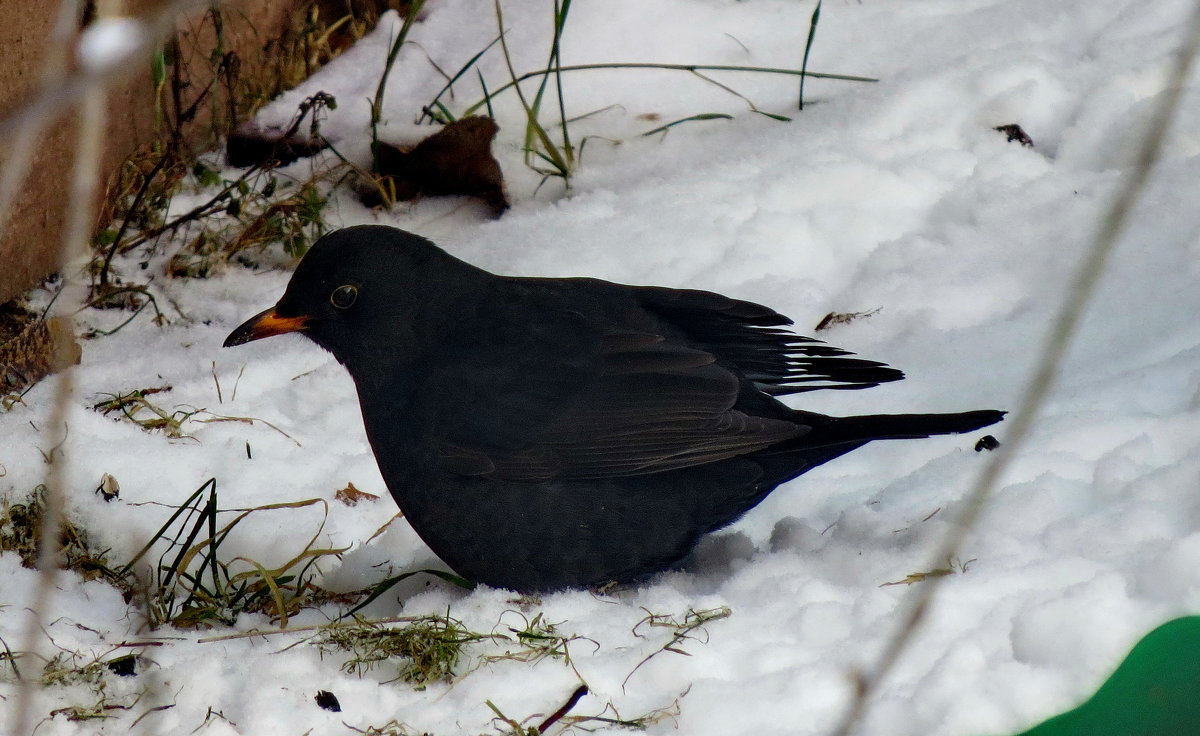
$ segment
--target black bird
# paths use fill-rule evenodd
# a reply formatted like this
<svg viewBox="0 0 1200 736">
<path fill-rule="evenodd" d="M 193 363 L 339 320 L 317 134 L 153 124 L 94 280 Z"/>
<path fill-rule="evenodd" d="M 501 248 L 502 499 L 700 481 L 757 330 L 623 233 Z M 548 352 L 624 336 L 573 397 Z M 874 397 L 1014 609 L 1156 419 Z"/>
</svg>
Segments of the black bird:
<svg viewBox="0 0 1200 736">
<path fill-rule="evenodd" d="M 521 278 L 495 275 L 455 258 L 417 235 L 387 226 L 357 226 L 327 234 L 304 256 L 278 305 L 251 318 L 227 336 L 225 347 L 287 332 L 300 332 L 336 356 L 355 380 L 368 439 L 391 494 L 417 533 L 454 571 L 474 581 L 526 593 L 634 581 L 679 563 L 703 536 L 736 520 L 783 482 L 876 439 L 905 439 L 971 431 L 1000 421 L 1003 411 L 834 417 L 791 409 L 774 397 L 820 389 L 860 389 L 903 378 L 902 372 L 782 329 L 792 321 L 767 307 L 703 291 L 621 285 L 592 278 Z"/>
</svg>

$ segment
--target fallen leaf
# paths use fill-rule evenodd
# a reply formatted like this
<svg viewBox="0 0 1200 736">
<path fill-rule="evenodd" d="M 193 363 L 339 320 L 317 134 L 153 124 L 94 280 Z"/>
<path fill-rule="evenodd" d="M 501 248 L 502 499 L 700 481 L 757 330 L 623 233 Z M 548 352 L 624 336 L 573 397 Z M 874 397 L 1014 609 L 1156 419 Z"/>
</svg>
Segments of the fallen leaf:
<svg viewBox="0 0 1200 736">
<path fill-rule="evenodd" d="M 347 506 L 356 506 L 359 501 L 375 501 L 379 499 L 379 496 L 357 489 L 352 483 L 348 483 L 347 487 L 339 490 L 335 493 L 335 499 Z"/>
<path fill-rule="evenodd" d="M 464 195 L 477 197 L 485 201 L 497 217 L 509 207 L 500 166 L 491 153 L 491 144 L 499 129 L 492 118 L 473 116 L 452 122 L 408 150 L 380 141 L 373 143 L 376 169 L 381 181 L 362 189 L 361 194 L 364 204 L 375 206 L 386 203 L 379 187 L 385 187 L 396 201 L 410 200 L 423 195 L 441 196 Z"/>
</svg>

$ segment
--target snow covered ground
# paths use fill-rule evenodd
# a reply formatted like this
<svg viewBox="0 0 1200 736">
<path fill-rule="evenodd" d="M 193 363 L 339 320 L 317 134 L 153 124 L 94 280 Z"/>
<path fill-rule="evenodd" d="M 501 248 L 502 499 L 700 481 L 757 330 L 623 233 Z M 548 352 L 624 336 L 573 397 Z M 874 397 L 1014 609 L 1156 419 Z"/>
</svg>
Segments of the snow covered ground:
<svg viewBox="0 0 1200 736">
<path fill-rule="evenodd" d="M 333 226 L 379 221 L 416 231 L 483 268 L 520 275 L 589 275 L 623 282 L 701 288 L 767 304 L 793 317 L 804 335 L 828 312 L 880 311 L 820 334 L 827 341 L 903 369 L 909 379 L 867 391 L 801 395 L 792 404 L 831 414 L 1014 408 L 1072 273 L 1131 164 L 1136 141 L 1156 103 L 1190 3 L 1178 0 L 1053 3 L 1036 0 L 867 0 L 825 3 L 809 69 L 879 78 L 878 84 L 809 80 L 806 110 L 797 113 L 794 76 L 711 72 L 762 110 L 795 118 L 787 124 L 751 112 L 744 101 L 684 71 L 582 71 L 564 75 L 568 116 L 603 110 L 570 126 L 574 139 L 589 139 L 569 197 L 521 164 L 522 115 L 511 93 L 499 101 L 497 153 L 514 207 L 497 221 L 466 199 L 429 199 L 378 214 L 341 195 L 326 210 Z M 916 588 L 884 585 L 925 569 L 988 456 L 972 451 L 977 435 L 871 445 L 799 478 L 702 548 L 689 568 L 607 597 L 574 591 L 516 603 L 511 592 L 408 581 L 367 608 L 370 617 L 448 613 L 476 631 L 506 631 L 539 613 L 569 635 L 573 669 L 559 660 L 481 662 L 504 644 L 474 644 L 453 681 L 415 690 L 384 667 L 360 678 L 295 634 L 199 643 L 227 631 L 143 630 L 141 612 L 107 584 L 63 576 L 46 621 L 43 656 L 67 649 L 98 657 L 122 642 L 149 641 L 138 677 L 103 679 L 108 719 L 73 722 L 51 710 L 97 701 L 96 685 L 50 686 L 35 697 L 39 736 L 107 733 L 279 734 L 346 734 L 397 721 L 422 734 L 496 733 L 489 701 L 513 719 L 554 712 L 583 678 L 591 689 L 571 714 L 631 718 L 668 708 L 650 734 L 828 734 L 847 704 L 855 671 L 872 665 Z M 957 736 L 1013 733 L 1071 706 L 1093 691 L 1140 636 L 1165 620 L 1200 608 L 1200 99 L 1193 79 L 1155 174 L 1105 277 L 1035 433 L 1003 479 L 916 642 L 884 684 L 862 727 L 862 734 Z M 350 379 L 331 357 L 297 336 L 221 350 L 228 330 L 281 295 L 288 272 L 232 268 L 209 280 L 169 280 L 161 250 L 149 263 L 155 292 L 179 305 L 162 328 L 142 316 L 113 336 L 86 341 L 69 423 L 69 513 L 115 561 L 132 557 L 178 503 L 209 478 L 216 478 L 223 509 L 322 498 L 331 503 L 317 547 L 351 547 L 339 563 L 323 563 L 328 586 L 355 590 L 392 573 L 439 564 L 401 519 L 371 538 L 395 513 L 366 444 Z M 813 3 L 778 0 L 582 1 L 574 4 L 563 43 L 563 63 L 660 62 L 799 67 Z M 412 136 L 411 122 L 444 81 L 425 56 L 452 73 L 497 34 L 490 6 L 470 0 L 433 0 L 400 57 L 387 94 L 385 139 Z M 263 112 L 263 121 L 285 123 L 300 99 L 324 89 L 340 100 L 323 129 L 348 157 L 366 156 L 368 107 L 394 25 L 389 23 Z M 42 481 L 53 378 L 0 418 L 0 495 L 17 500 Z M 288 436 L 259 423 L 187 423 L 190 438 L 173 440 L 90 410 L 104 394 L 164 385 L 156 403 L 266 419 Z M 252 514 L 221 550 L 277 566 L 299 551 L 322 524 L 320 507 Z M 504 15 L 516 70 L 543 68 L 550 44 L 550 2 L 509 3 Z M 36 574 L 0 555 L 0 640 L 17 649 Z M 675 615 L 723 607 L 732 610 L 668 652 L 635 666 L 671 641 L 672 629 L 636 625 L 650 613 Z M 8 726 L 17 694 L 11 670 L 0 661 L 0 726 Z M 735 118 L 684 123 L 663 136 L 638 134 L 681 117 L 717 111 Z M 349 508 L 332 499 L 347 482 L 384 498 Z M 496 48 L 480 64 L 491 89 L 508 77 Z M 120 499 L 107 503 L 92 492 L 105 472 L 120 481 Z M 447 104 L 459 112 L 478 97 L 472 73 Z M 992 128 L 1018 122 L 1036 143 L 1023 148 Z M 119 312 L 82 312 L 82 327 L 112 328 Z M 290 626 L 320 624 L 336 605 L 292 619 Z M 318 709 L 316 691 L 334 692 L 343 711 Z M 243 616 L 238 630 L 270 627 L 265 616 Z M 118 265 L 136 278 L 141 253 Z M 180 213 L 204 195 L 174 203 Z"/>
</svg>

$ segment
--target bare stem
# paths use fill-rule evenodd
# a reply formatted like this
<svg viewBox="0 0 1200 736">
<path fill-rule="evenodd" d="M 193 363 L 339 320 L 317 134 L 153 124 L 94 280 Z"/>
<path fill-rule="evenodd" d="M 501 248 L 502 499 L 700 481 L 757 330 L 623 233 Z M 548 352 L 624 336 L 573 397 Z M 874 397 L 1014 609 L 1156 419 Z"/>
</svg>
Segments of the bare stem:
<svg viewBox="0 0 1200 736">
<path fill-rule="evenodd" d="M 1179 104 L 1184 86 L 1200 44 L 1200 3 L 1197 4 L 1187 25 L 1186 34 L 1175 56 L 1165 90 L 1140 142 L 1136 160 L 1125 183 L 1100 221 L 1094 240 L 1067 291 L 1067 296 L 1043 344 L 1038 362 L 1027 384 L 1019 406 L 1007 428 L 1005 445 L 994 452 L 966 498 L 961 515 L 933 557 L 932 568 L 960 555 L 963 543 L 978 520 L 997 481 L 1005 472 L 1027 439 L 1049 394 L 1055 385 L 1060 367 L 1088 307 L 1096 286 L 1161 153 L 1162 145 Z M 847 736 L 854 732 L 876 690 L 914 638 L 931 606 L 945 577 L 935 577 L 928 580 L 917 590 L 897 632 L 887 645 L 871 673 L 862 675 L 857 691 L 833 736 Z"/>
<path fill-rule="evenodd" d="M 100 84 L 83 95 L 80 112 L 78 145 L 70 196 L 71 205 L 61 247 L 59 262 L 65 290 L 76 275 L 73 270 L 87 252 L 96 212 L 99 171 L 106 118 L 107 101 L 105 87 Z M 59 544 L 61 534 L 67 459 L 65 452 L 56 456 L 51 449 L 45 480 L 45 505 L 37 558 L 38 578 L 29 607 L 29 614 L 22 637 L 21 651 L 29 656 L 36 652 L 46 616 L 49 610 L 61 562 Z M 58 378 L 48 428 L 51 447 L 60 447 L 65 440 L 67 423 L 74 389 L 74 368 L 67 368 Z M 25 736 L 28 732 L 38 678 L 27 675 L 20 680 L 11 732 L 15 736 Z M 73 320 L 68 309 L 60 315 L 70 333 L 74 332 Z"/>
</svg>

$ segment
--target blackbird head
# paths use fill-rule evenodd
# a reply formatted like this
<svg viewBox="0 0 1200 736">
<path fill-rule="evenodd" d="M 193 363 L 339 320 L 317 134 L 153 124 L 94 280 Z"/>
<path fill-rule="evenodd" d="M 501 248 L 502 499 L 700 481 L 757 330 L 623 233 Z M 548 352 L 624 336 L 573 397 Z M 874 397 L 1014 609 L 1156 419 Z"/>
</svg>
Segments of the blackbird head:
<svg viewBox="0 0 1200 736">
<path fill-rule="evenodd" d="M 460 286 L 473 273 L 485 273 L 449 255 L 429 241 L 411 233 L 388 226 L 368 225 L 345 228 L 328 234 L 318 240 L 299 263 L 281 299 L 275 306 L 255 315 L 231 332 L 224 342 L 225 348 L 284 333 L 299 332 L 331 352 L 354 373 L 356 366 L 376 364 L 389 356 L 402 354 L 411 342 L 413 324 L 422 306 L 437 298 L 449 283 Z"/>
</svg>

